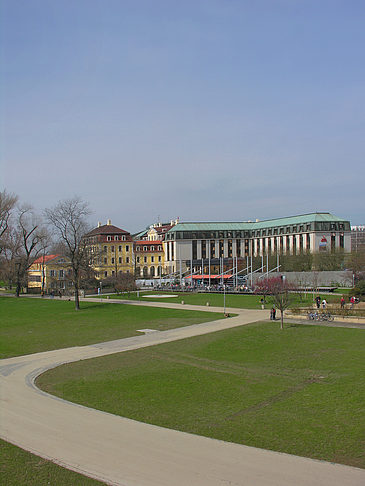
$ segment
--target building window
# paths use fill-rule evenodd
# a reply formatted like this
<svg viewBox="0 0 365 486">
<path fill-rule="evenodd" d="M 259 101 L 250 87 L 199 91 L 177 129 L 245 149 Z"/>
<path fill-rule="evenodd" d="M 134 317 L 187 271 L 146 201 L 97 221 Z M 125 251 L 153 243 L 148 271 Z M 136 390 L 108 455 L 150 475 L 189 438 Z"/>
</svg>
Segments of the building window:
<svg viewBox="0 0 365 486">
<path fill-rule="evenodd" d="M 210 243 L 210 258 L 215 258 L 215 243 L 216 242 L 212 241 Z"/>
<path fill-rule="evenodd" d="M 119 236 L 115 236 L 114 239 L 116 241 L 120 240 L 119 239 Z"/>
<path fill-rule="evenodd" d="M 137 263 L 140 263 L 140 258 L 141 257 L 137 256 Z"/>
<path fill-rule="evenodd" d="M 306 236 L 306 250 L 309 251 L 310 251 L 310 236 L 308 233 Z"/>
<path fill-rule="evenodd" d="M 145 255 L 144 259 L 144 263 L 147 263 L 147 257 Z"/>
<path fill-rule="evenodd" d="M 104 264 L 107 264 L 107 258 L 104 258 Z"/>
<path fill-rule="evenodd" d="M 150 249 L 150 251 L 154 251 L 154 246 L 151 246 Z"/>
<path fill-rule="evenodd" d="M 113 246 L 111 246 L 111 252 L 114 252 L 115 251 L 115 247 Z"/>
<path fill-rule="evenodd" d="M 126 247 L 126 252 L 129 252 L 129 245 L 126 245 L 125 249 Z"/>
<path fill-rule="evenodd" d="M 50 270 L 50 276 L 53 277 L 55 276 L 55 270 Z"/>
<path fill-rule="evenodd" d="M 158 256 L 158 261 L 161 262 L 162 261 L 162 257 L 160 256 Z"/>
<path fill-rule="evenodd" d="M 224 241 L 220 240 L 222 241 L 219 241 L 219 257 L 224 257 Z"/>
<path fill-rule="evenodd" d="M 115 271 L 112 271 L 112 276 L 114 276 L 115 275 Z"/>
<path fill-rule="evenodd" d="M 122 252 L 122 247 L 120 244 L 118 248 L 119 252 Z"/>
<path fill-rule="evenodd" d="M 112 237 L 111 236 L 107 236 L 107 241 L 111 241 L 112 239 Z"/>
<path fill-rule="evenodd" d="M 344 234 L 342 233 L 341 232 L 339 242 L 341 250 L 342 249 L 344 249 Z"/>
<path fill-rule="evenodd" d="M 104 246 L 103 250 L 104 248 L 104 252 L 107 252 L 107 246 Z"/>
<path fill-rule="evenodd" d="M 143 251 L 148 251 L 148 250 L 147 246 L 144 246 L 143 249 Z"/>
<path fill-rule="evenodd" d="M 118 261 L 120 265 L 122 262 L 122 257 L 119 257 Z"/>
<path fill-rule="evenodd" d="M 154 263 L 154 256 L 151 256 L 151 263 Z"/>
<path fill-rule="evenodd" d="M 335 234 L 331 234 L 331 251 L 333 252 L 335 251 L 336 241 L 336 236 Z"/>
<path fill-rule="evenodd" d="M 106 270 L 104 273 L 104 277 L 107 277 L 108 276 L 108 272 Z"/>
<path fill-rule="evenodd" d="M 162 245 L 158 246 L 158 251 L 162 251 L 162 246 L 160 246 Z"/>
<path fill-rule="evenodd" d="M 206 240 L 202 240 L 201 243 L 201 251 L 202 259 L 206 259 Z"/>
<path fill-rule="evenodd" d="M 112 258 L 111 261 L 112 264 L 116 263 L 115 262 L 115 258 Z"/>
<path fill-rule="evenodd" d="M 126 263 L 128 264 L 130 260 L 129 257 L 126 257 Z"/>
<path fill-rule="evenodd" d="M 59 270 L 59 277 L 62 278 L 64 277 L 64 270 Z"/>
</svg>

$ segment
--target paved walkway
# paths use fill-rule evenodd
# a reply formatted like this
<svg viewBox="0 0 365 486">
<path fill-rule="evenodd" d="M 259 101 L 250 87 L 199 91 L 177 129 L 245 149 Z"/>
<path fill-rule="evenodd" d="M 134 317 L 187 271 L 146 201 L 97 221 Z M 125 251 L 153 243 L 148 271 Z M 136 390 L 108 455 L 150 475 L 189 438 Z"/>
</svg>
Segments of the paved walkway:
<svg viewBox="0 0 365 486">
<path fill-rule="evenodd" d="M 66 467 L 113 485 L 128 486 L 351 486 L 363 486 L 365 482 L 364 470 L 243 446 L 145 424 L 67 402 L 46 394 L 35 387 L 34 380 L 41 372 L 64 363 L 86 359 L 195 336 L 245 324 L 266 318 L 267 311 L 243 310 L 228 310 L 237 313 L 237 317 L 119 340 L 87 346 L 70 348 L 1 360 L 0 365 L 1 401 L 0 416 L 0 437 L 23 448 Z M 166 304 L 169 308 L 175 304 Z"/>
</svg>

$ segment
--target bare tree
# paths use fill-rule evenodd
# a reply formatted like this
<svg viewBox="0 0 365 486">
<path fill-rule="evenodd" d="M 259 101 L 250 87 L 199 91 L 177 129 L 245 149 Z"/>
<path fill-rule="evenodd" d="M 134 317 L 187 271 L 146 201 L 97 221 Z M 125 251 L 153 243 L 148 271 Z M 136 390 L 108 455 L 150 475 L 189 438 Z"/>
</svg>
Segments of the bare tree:
<svg viewBox="0 0 365 486">
<path fill-rule="evenodd" d="M 56 234 L 65 245 L 66 255 L 70 259 L 72 268 L 72 277 L 75 295 L 75 309 L 79 310 L 80 306 L 79 301 L 79 295 L 80 283 L 83 271 L 89 266 L 89 252 L 84 237 L 88 230 L 88 225 L 87 218 L 90 213 L 89 205 L 78 197 L 73 198 L 60 201 L 55 207 L 45 210 L 46 217 L 49 223 L 53 228 Z"/>
<path fill-rule="evenodd" d="M 134 274 L 129 273 L 119 272 L 118 274 L 109 277 L 103 280 L 103 286 L 110 286 L 114 287 L 114 288 L 117 293 L 128 292 L 133 291 L 137 289 Z"/>
<path fill-rule="evenodd" d="M 28 288 L 28 270 L 35 260 L 42 254 L 49 243 L 47 231 L 43 224 L 40 217 L 36 214 L 30 205 L 24 205 L 18 208 L 14 239 L 16 249 L 14 253 L 17 276 L 17 281 L 16 296 L 19 297 L 22 281 Z"/>
<path fill-rule="evenodd" d="M 7 191 L 5 190 L 0 192 L 0 255 L 4 249 L 5 243 L 3 238 L 9 227 L 9 224 L 12 211 L 13 210 L 18 199 L 17 195 L 7 193 Z"/>
<path fill-rule="evenodd" d="M 39 216 L 37 216 L 32 207 L 28 205 L 24 205 L 17 208 L 16 214 L 12 214 L 6 221 L 6 229 L 3 234 L 2 240 L 1 265 L 1 269 L 2 277 L 12 286 L 16 281 L 16 296 L 19 298 L 21 287 L 28 285 L 28 270 L 36 258 L 41 254 L 42 250 L 47 243 L 47 232 Z"/>
<path fill-rule="evenodd" d="M 292 286 L 282 276 L 278 276 L 267 279 L 267 285 L 270 294 L 270 298 L 272 302 L 279 311 L 280 309 L 281 317 L 281 322 L 280 329 L 283 330 L 284 328 L 283 320 L 284 318 L 284 312 L 290 305 L 293 299 Z"/>
</svg>

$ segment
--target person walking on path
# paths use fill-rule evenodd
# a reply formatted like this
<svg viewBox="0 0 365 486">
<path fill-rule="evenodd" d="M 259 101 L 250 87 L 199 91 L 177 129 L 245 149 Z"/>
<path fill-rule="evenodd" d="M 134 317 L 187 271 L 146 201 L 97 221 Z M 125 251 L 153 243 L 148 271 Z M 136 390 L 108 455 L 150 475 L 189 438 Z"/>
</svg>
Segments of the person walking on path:
<svg viewBox="0 0 365 486">
<path fill-rule="evenodd" d="M 341 309 L 344 309 L 345 307 L 345 300 L 343 295 L 341 298 L 340 305 L 341 303 Z"/>
</svg>

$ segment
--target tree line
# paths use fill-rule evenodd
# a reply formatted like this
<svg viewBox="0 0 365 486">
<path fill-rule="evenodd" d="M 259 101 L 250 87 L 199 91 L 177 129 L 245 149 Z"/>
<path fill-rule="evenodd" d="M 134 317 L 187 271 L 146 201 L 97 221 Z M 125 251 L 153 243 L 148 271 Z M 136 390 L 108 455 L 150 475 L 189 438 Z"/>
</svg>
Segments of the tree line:
<svg viewBox="0 0 365 486">
<path fill-rule="evenodd" d="M 21 287 L 28 287 L 28 270 L 37 258 L 43 258 L 50 253 L 61 254 L 68 258 L 72 270 L 71 276 L 75 297 L 75 307 L 79 310 L 79 294 L 81 281 L 84 272 L 90 268 L 89 254 L 83 237 L 90 229 L 88 218 L 91 212 L 88 204 L 77 197 L 61 201 L 51 208 L 47 208 L 40 214 L 29 204 L 20 203 L 18 196 L 3 190 L 0 194 L 0 278 L 9 285 L 16 287 L 16 297 L 20 294 Z"/>
</svg>

